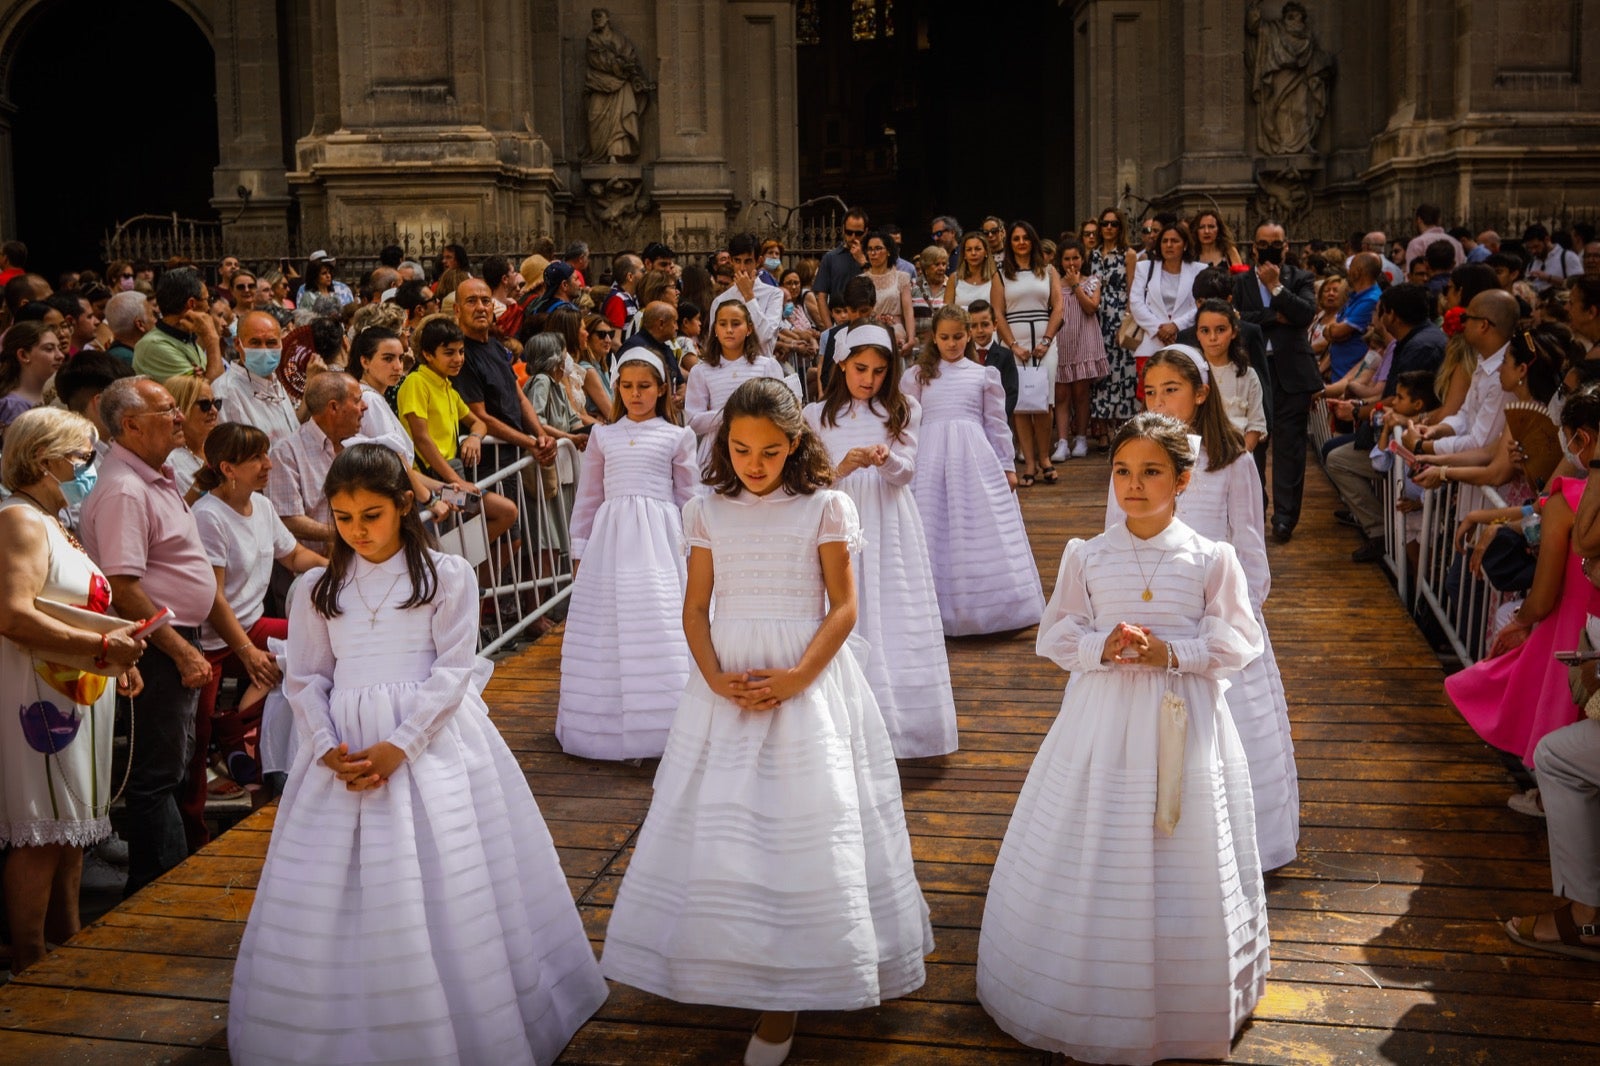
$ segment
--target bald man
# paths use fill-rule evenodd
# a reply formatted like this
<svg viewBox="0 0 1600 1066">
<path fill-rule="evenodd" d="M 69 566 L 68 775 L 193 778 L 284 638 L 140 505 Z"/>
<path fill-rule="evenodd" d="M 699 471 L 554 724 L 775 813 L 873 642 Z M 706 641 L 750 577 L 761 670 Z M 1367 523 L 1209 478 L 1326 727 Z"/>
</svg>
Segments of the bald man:
<svg viewBox="0 0 1600 1066">
<path fill-rule="evenodd" d="M 1504 406 L 1507 394 L 1500 384 L 1499 373 L 1510 339 L 1516 331 L 1520 311 L 1516 298 L 1506 291 L 1497 289 L 1481 293 L 1471 301 L 1463 318 L 1463 335 L 1479 358 L 1464 403 L 1458 412 L 1421 431 L 1408 430 L 1402 442 L 1419 454 L 1449 456 L 1482 448 L 1498 442 L 1505 425 Z"/>
</svg>

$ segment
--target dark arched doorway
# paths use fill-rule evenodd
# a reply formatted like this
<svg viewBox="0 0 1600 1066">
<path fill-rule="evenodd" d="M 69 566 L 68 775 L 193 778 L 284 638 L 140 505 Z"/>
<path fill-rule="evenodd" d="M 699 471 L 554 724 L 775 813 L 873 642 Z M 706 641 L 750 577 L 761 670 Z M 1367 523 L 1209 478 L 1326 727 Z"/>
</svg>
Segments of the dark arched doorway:
<svg viewBox="0 0 1600 1066">
<path fill-rule="evenodd" d="M 949 213 L 973 229 L 984 214 L 1032 220 L 1046 236 L 1076 226 L 1072 210 L 1073 85 L 1070 8 L 1056 0 L 1021 0 L 984 4 L 945 4 L 919 0 L 801 0 L 797 3 L 798 95 L 801 194 L 807 198 L 831 194 L 867 208 L 872 217 L 900 222 L 913 252 L 928 242 L 927 224 L 934 214 Z"/>
<path fill-rule="evenodd" d="M 186 218 L 211 218 L 212 176 L 219 157 L 214 49 L 192 17 L 173 3 L 106 0 L 47 0 L 28 12 L 2 48 L 7 59 L 0 98 L 10 102 L 12 173 L 0 179 L 12 182 L 17 236 L 30 248 L 30 268 L 54 281 L 60 270 L 102 264 L 102 239 L 119 220 L 143 213 L 177 213 Z"/>
</svg>

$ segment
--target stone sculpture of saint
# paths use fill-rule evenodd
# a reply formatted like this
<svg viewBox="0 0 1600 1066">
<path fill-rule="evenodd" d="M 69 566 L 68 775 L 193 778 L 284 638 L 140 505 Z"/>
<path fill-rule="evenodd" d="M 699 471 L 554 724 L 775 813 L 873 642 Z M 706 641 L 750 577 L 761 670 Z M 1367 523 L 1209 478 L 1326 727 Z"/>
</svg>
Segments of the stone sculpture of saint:
<svg viewBox="0 0 1600 1066">
<path fill-rule="evenodd" d="M 645 103 L 644 96 L 654 87 L 647 81 L 634 44 L 611 25 L 609 10 L 597 7 L 591 12 L 593 29 L 587 36 L 587 69 L 585 85 L 590 161 L 613 163 L 635 159 L 640 151 L 639 118 Z"/>
<path fill-rule="evenodd" d="M 1284 3 L 1279 19 L 1263 17 L 1260 0 L 1252 0 L 1246 14 L 1252 94 L 1257 106 L 1258 150 L 1263 155 L 1291 155 L 1307 151 L 1326 113 L 1334 64 L 1332 58 L 1321 49 L 1309 25 L 1307 8 L 1295 0 Z"/>
</svg>

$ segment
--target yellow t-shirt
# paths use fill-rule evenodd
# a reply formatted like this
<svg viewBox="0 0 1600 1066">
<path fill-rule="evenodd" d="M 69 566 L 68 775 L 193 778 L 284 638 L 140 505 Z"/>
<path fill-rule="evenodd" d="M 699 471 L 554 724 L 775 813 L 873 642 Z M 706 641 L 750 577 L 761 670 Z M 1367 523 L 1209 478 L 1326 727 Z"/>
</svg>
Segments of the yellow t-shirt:
<svg viewBox="0 0 1600 1066">
<path fill-rule="evenodd" d="M 462 420 L 471 418 L 471 413 L 462 398 L 447 379 L 426 365 L 421 365 L 405 377 L 398 390 L 398 412 L 408 433 L 415 439 L 412 425 L 406 416 L 414 414 L 427 422 L 428 435 L 446 461 L 456 458 Z M 419 452 L 418 463 L 423 460 Z"/>
</svg>

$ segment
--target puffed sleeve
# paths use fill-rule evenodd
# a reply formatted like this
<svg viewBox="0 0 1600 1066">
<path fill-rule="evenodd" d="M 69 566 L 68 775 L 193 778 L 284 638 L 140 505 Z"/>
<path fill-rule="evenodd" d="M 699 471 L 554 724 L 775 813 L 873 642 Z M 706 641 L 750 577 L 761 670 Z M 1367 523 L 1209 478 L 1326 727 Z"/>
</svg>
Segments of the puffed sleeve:
<svg viewBox="0 0 1600 1066">
<path fill-rule="evenodd" d="M 900 383 L 902 393 L 920 403 L 923 390 L 923 384 L 919 372 L 919 367 L 915 364 L 911 364 L 903 374 Z"/>
<path fill-rule="evenodd" d="M 1261 655 L 1264 647 L 1262 633 L 1250 605 L 1246 576 L 1231 545 L 1217 542 L 1206 572 L 1205 588 L 1206 606 L 1199 636 L 1168 641 L 1180 673 L 1197 674 L 1220 680 L 1236 672 Z"/>
<path fill-rule="evenodd" d="M 459 557 L 434 553 L 432 557 L 438 569 L 438 586 L 433 604 L 432 633 L 436 656 L 430 675 L 408 700 L 414 708 L 387 739 L 404 752 L 409 762 L 420 757 L 466 696 L 483 661 L 477 655 L 478 626 L 477 581 L 470 564 Z"/>
<path fill-rule="evenodd" d="M 340 743 L 329 710 L 335 660 L 329 636 L 328 621 L 317 610 L 311 600 L 312 589 L 326 569 L 320 567 L 309 571 L 295 582 L 290 592 L 283 690 L 302 736 L 310 737 L 312 756 L 318 759 Z"/>
<path fill-rule="evenodd" d="M 674 501 L 680 508 L 695 496 L 696 490 L 702 481 L 702 473 L 698 461 L 695 433 L 685 427 L 679 427 L 679 433 L 673 457 L 673 479 Z"/>
<path fill-rule="evenodd" d="M 851 498 L 843 492 L 835 490 L 819 490 L 826 493 L 818 533 L 818 544 L 844 542 L 851 551 L 859 551 L 865 544 L 856 508 Z"/>
<path fill-rule="evenodd" d="M 1086 580 L 1086 564 L 1091 551 L 1090 543 L 1077 538 L 1070 540 L 1064 551 L 1055 588 L 1040 621 L 1036 643 L 1036 653 L 1069 671 L 1090 671 L 1110 668 L 1100 660 L 1111 632 L 1093 630 L 1093 612 Z"/>
<path fill-rule="evenodd" d="M 920 428 L 921 412 L 920 405 L 916 400 L 907 398 L 908 420 L 898 439 L 888 439 L 889 457 L 879 469 L 880 475 L 884 482 L 897 486 L 908 485 L 914 477 L 917 439 Z"/>
<path fill-rule="evenodd" d="M 683 505 L 683 525 L 685 539 L 690 546 L 708 549 L 712 548 L 705 513 L 710 497 L 697 494 Z"/>
<path fill-rule="evenodd" d="M 998 369 L 991 367 L 983 367 L 983 397 L 984 432 L 1004 471 L 1015 471 L 1015 456 L 1014 441 L 1006 417 L 1004 389 Z"/>
<path fill-rule="evenodd" d="M 569 527 L 572 559 L 576 561 L 581 560 L 598 510 L 605 498 L 604 472 L 607 426 L 596 426 L 591 433 L 590 441 L 582 454 L 581 474 L 578 480 Z"/>
<path fill-rule="evenodd" d="M 721 411 L 712 407 L 707 374 L 699 372 L 701 367 L 709 367 L 703 362 L 689 371 L 685 389 L 684 410 L 689 426 L 700 438 L 717 431 L 721 419 Z"/>
<path fill-rule="evenodd" d="M 1270 593 L 1271 577 L 1265 545 L 1262 485 L 1252 457 L 1245 452 L 1229 466 L 1226 473 L 1226 510 L 1229 532 L 1228 542 L 1236 553 L 1247 580 L 1249 603 L 1257 611 Z"/>
</svg>

